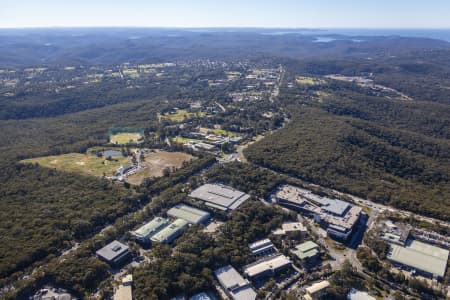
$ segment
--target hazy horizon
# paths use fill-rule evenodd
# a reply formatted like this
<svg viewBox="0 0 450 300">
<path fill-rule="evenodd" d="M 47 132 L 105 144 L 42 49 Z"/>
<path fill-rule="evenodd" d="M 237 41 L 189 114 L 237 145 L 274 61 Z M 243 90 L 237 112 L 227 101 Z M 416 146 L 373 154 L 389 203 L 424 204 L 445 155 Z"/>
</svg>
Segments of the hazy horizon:
<svg viewBox="0 0 450 300">
<path fill-rule="evenodd" d="M 46 0 L 36 1 L 26 0 L 20 1 L 2 0 L 0 4 L 0 28 L 6 29 L 21 28 L 67 28 L 125 27 L 152 28 L 263 28 L 286 29 L 387 29 L 450 29 L 450 20 L 447 15 L 450 10 L 450 2 L 442 0 L 431 0 L 426 3 L 418 0 L 407 1 L 403 0 L 394 1 L 382 0 L 375 2 L 369 1 L 356 2 L 348 0 L 343 0 L 338 2 L 326 0 L 305 1 L 287 0 L 274 1 L 262 0 L 249 0 L 244 2 L 236 0 L 218 1 L 199 0 L 187 2 L 181 0 L 155 1 L 130 0 L 126 2 L 100 0 L 94 1 L 81 0 L 77 1 L 66 1 Z"/>
</svg>

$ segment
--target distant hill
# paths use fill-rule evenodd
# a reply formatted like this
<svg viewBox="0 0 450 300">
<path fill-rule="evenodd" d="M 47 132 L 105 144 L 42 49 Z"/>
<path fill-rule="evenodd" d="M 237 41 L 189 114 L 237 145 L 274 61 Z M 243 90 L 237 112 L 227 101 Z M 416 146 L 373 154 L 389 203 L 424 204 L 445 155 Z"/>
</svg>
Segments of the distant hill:
<svg viewBox="0 0 450 300">
<path fill-rule="evenodd" d="M 293 32 L 292 34 L 267 34 L 267 30 L 247 29 L 231 31 L 226 29 L 213 31 L 209 30 L 200 31 L 167 29 L 113 29 L 46 29 L 24 30 L 0 30 L 0 66 L 24 66 L 48 64 L 109 64 L 129 62 L 155 62 L 180 59 L 241 57 L 247 55 L 273 55 L 296 58 L 325 57 L 366 57 L 386 54 L 388 52 L 393 55 L 403 52 L 405 49 L 414 50 L 434 48 L 446 49 L 450 48 L 450 44 L 444 41 L 422 38 L 382 37 L 366 37 L 361 41 L 355 41 L 351 38 L 340 36 L 340 39 L 324 43 L 317 43 L 314 35 L 304 35 Z"/>
</svg>

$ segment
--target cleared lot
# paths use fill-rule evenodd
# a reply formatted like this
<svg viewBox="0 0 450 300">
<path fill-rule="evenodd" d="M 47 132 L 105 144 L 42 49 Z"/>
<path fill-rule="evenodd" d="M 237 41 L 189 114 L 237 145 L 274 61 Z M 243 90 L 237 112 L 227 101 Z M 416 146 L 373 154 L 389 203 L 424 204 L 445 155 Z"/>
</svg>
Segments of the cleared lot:
<svg viewBox="0 0 450 300">
<path fill-rule="evenodd" d="M 155 152 L 151 152 L 144 155 L 145 161 L 140 163 L 146 167 L 137 173 L 128 177 L 127 180 L 130 183 L 134 185 L 140 185 L 145 178 L 158 177 L 163 176 L 164 169 L 167 168 L 171 169 L 174 168 L 179 168 L 183 166 L 183 162 L 187 162 L 196 158 L 186 153 L 180 152 L 174 152 L 159 151 Z"/>
<path fill-rule="evenodd" d="M 113 144 L 119 144 L 119 145 L 131 143 L 136 143 L 141 140 L 142 140 L 143 137 L 141 133 L 119 133 L 110 136 L 110 142 Z"/>
</svg>

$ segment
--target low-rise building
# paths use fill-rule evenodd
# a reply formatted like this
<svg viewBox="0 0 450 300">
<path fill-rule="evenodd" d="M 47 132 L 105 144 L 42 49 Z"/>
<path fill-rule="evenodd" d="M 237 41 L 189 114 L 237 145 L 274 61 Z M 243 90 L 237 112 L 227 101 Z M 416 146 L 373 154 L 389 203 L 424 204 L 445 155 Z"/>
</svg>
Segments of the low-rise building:
<svg viewBox="0 0 450 300">
<path fill-rule="evenodd" d="M 326 292 L 326 290 L 330 285 L 329 281 L 325 280 L 317 283 L 315 283 L 305 289 L 306 291 L 305 299 L 317 299 L 321 296 Z"/>
<path fill-rule="evenodd" d="M 106 262 L 112 266 L 115 267 L 119 266 L 126 261 L 131 257 L 131 252 L 128 246 L 116 240 L 109 244 L 97 251 L 96 250 L 96 255 L 102 260 Z"/>
<path fill-rule="evenodd" d="M 226 211 L 235 209 L 244 202 L 251 197 L 247 194 L 237 190 L 231 187 L 220 184 L 204 184 L 190 193 L 189 196 L 195 199 L 203 201 L 206 205 L 217 209 Z"/>
<path fill-rule="evenodd" d="M 249 245 L 250 251 L 255 255 L 260 255 L 267 254 L 271 253 L 275 251 L 275 248 L 273 244 L 270 240 L 271 239 L 263 239 L 250 244 Z"/>
<path fill-rule="evenodd" d="M 410 240 L 403 246 L 392 244 L 390 246 L 390 250 L 386 258 L 391 261 L 395 265 L 403 267 L 419 273 L 425 276 L 436 278 L 436 279 L 444 277 L 446 271 L 449 251 L 432 245 L 427 244 L 414 240 Z"/>
<path fill-rule="evenodd" d="M 404 246 L 406 242 L 408 239 L 410 232 L 410 226 L 400 223 L 396 224 L 389 220 L 385 220 L 387 221 L 382 222 L 382 225 L 380 237 L 386 241 L 390 243 L 398 244 L 399 245 Z"/>
<path fill-rule="evenodd" d="M 292 262 L 285 256 L 280 254 L 275 256 L 268 257 L 254 263 L 248 265 L 244 267 L 244 272 L 245 276 L 253 280 L 258 278 L 274 276 L 278 273 L 292 266 Z"/>
<path fill-rule="evenodd" d="M 188 222 L 182 219 L 177 219 L 169 225 L 153 236 L 152 236 L 151 240 L 154 242 L 158 242 L 164 244 L 169 244 L 183 233 L 183 231 L 188 224 Z"/>
<path fill-rule="evenodd" d="M 303 261 L 305 260 L 309 260 L 317 258 L 320 254 L 319 245 L 311 241 L 308 241 L 303 243 L 296 246 L 294 250 L 290 251 L 301 260 Z"/>
<path fill-rule="evenodd" d="M 167 226 L 168 226 L 169 222 L 168 220 L 160 217 L 157 217 L 152 220 L 146 224 L 142 226 L 136 230 L 130 232 L 135 239 L 140 242 L 145 244 L 150 243 L 151 237 L 152 237 L 160 231 Z"/>
<path fill-rule="evenodd" d="M 285 235 L 295 233 L 299 233 L 301 237 L 305 236 L 307 232 L 307 230 L 305 226 L 300 222 L 288 222 L 282 224 L 281 228 L 278 229 L 274 231 L 273 232 L 274 235 Z"/>
<path fill-rule="evenodd" d="M 168 210 L 167 215 L 174 218 L 179 218 L 184 220 L 191 224 L 205 224 L 210 218 L 210 213 L 190 206 L 183 204 L 179 204 Z"/>
<path fill-rule="evenodd" d="M 231 299 L 236 300 L 252 300 L 256 299 L 257 294 L 250 285 L 250 283 L 241 276 L 231 265 L 228 265 L 217 270 L 216 269 L 214 273 L 225 292 Z"/>
</svg>

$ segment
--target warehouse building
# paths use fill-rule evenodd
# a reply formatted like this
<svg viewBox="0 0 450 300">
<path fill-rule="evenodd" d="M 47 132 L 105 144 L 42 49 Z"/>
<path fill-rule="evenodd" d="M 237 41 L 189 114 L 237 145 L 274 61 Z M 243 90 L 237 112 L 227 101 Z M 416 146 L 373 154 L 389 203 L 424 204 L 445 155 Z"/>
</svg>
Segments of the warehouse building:
<svg viewBox="0 0 450 300">
<path fill-rule="evenodd" d="M 295 249 L 290 251 L 301 260 L 304 261 L 308 260 L 312 260 L 318 257 L 320 253 L 319 248 L 319 246 L 315 243 L 311 241 L 308 241 L 303 243 L 296 246 Z"/>
<path fill-rule="evenodd" d="M 251 287 L 249 282 L 242 277 L 231 265 L 228 265 L 219 269 L 214 272 L 220 284 L 226 293 L 231 299 L 236 300 L 252 300 L 256 299 L 257 294 Z"/>
<path fill-rule="evenodd" d="M 158 242 L 164 244 L 169 244 L 183 233 L 183 231 L 188 224 L 188 222 L 182 219 L 177 219 L 169 225 L 153 236 L 151 239 L 154 242 Z"/>
<path fill-rule="evenodd" d="M 292 262 L 285 256 L 281 254 L 274 256 L 268 257 L 264 259 L 251 264 L 244 267 L 244 272 L 245 276 L 251 279 L 257 279 L 265 277 L 269 277 L 277 275 L 280 272 L 292 266 Z"/>
<path fill-rule="evenodd" d="M 427 244 L 414 240 L 409 240 L 406 244 L 406 246 L 402 246 L 394 244 L 390 244 L 390 250 L 387 257 L 393 264 L 419 273 L 425 276 L 431 277 L 436 279 L 444 277 L 448 261 L 449 251 L 432 245 Z"/>
<path fill-rule="evenodd" d="M 284 206 L 297 211 L 309 217 L 313 217 L 315 221 L 325 228 L 329 236 L 342 240 L 347 240 L 353 231 L 360 218 L 362 210 L 361 207 L 355 206 L 347 202 L 337 199 L 330 198 L 317 195 L 308 190 L 290 185 L 283 185 L 274 194 L 273 199 L 278 203 Z"/>
<path fill-rule="evenodd" d="M 191 224 L 204 224 L 209 221 L 210 217 L 210 213 L 184 204 L 179 204 L 174 207 L 168 210 L 167 215 L 171 217 L 176 218 L 182 219 L 186 221 Z"/>
<path fill-rule="evenodd" d="M 271 253 L 275 251 L 275 248 L 272 242 L 268 239 L 263 239 L 250 244 L 249 245 L 250 251 L 255 255 L 262 255 Z"/>
<path fill-rule="evenodd" d="M 128 246 L 125 245 L 116 240 L 114 241 L 97 251 L 96 250 L 96 255 L 102 260 L 114 267 L 118 267 L 119 266 L 126 261 L 131 258 L 131 252 Z"/>
<path fill-rule="evenodd" d="M 130 232 L 135 239 L 140 242 L 144 244 L 147 244 L 151 242 L 151 237 L 153 236 L 167 226 L 168 226 L 169 222 L 168 220 L 160 217 L 156 217 L 151 221 L 139 228 L 135 231 Z"/>
<path fill-rule="evenodd" d="M 235 209 L 248 199 L 251 197 L 247 194 L 237 190 L 231 187 L 219 184 L 205 184 L 196 189 L 189 194 L 189 196 L 195 199 L 203 201 L 207 205 L 214 208 L 225 211 Z"/>
</svg>

